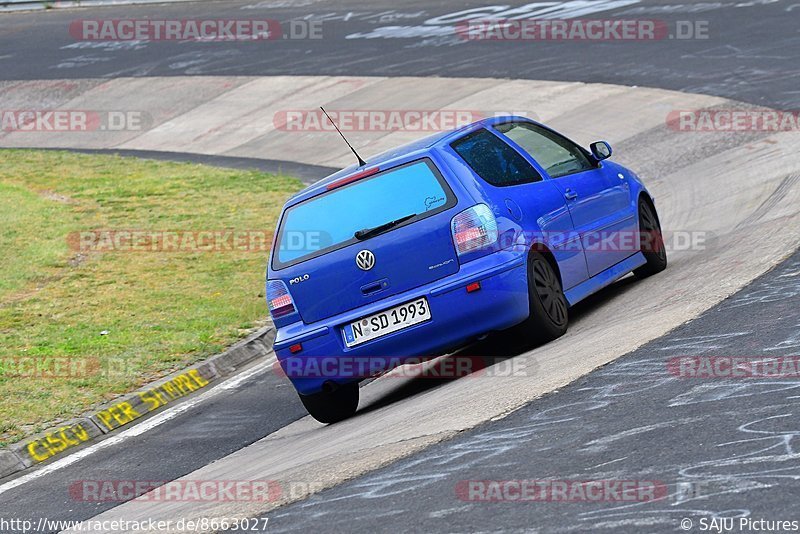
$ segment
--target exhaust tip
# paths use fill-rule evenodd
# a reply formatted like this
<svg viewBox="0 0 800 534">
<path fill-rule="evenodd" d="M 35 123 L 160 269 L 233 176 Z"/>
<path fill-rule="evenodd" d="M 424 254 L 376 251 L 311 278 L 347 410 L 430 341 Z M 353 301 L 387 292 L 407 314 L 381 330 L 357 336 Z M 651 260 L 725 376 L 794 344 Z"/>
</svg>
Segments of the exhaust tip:
<svg viewBox="0 0 800 534">
<path fill-rule="evenodd" d="M 322 388 L 323 392 L 327 393 L 331 393 L 335 392 L 338 388 L 339 387 L 337 383 L 331 380 L 327 380 L 329 381 L 324 382 L 322 386 Z"/>
</svg>

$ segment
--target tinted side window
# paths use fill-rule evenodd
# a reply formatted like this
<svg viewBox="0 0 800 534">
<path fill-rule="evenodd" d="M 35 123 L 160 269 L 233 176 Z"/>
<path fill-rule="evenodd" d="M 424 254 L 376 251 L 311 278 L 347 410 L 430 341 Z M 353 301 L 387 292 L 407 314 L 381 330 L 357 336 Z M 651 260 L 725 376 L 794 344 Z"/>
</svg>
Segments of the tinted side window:
<svg viewBox="0 0 800 534">
<path fill-rule="evenodd" d="M 485 129 L 480 129 L 454 142 L 450 145 L 473 170 L 484 180 L 493 186 L 507 186 L 538 181 L 542 179 L 532 165 L 520 154 L 504 141 Z"/>
<path fill-rule="evenodd" d="M 580 148 L 569 141 L 547 130 L 528 123 L 506 123 L 496 126 L 496 129 L 504 134 L 530 154 L 536 162 L 540 164 L 550 176 L 554 178 L 595 168 Z"/>
</svg>

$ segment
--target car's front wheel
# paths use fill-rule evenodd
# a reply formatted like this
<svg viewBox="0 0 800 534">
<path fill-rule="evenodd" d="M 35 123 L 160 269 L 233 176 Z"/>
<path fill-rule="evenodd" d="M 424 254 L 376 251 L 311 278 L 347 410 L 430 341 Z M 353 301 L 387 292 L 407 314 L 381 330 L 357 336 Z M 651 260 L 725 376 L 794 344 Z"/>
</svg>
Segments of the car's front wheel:
<svg viewBox="0 0 800 534">
<path fill-rule="evenodd" d="M 311 416 L 321 423 L 329 424 L 338 422 L 348 418 L 355 414 L 359 400 L 359 389 L 357 381 L 349 384 L 342 385 L 332 391 L 322 391 L 318 393 L 310 395 L 299 395 L 302 403 Z"/>
<path fill-rule="evenodd" d="M 568 303 L 564 294 L 559 276 L 548 260 L 540 252 L 532 252 L 529 257 L 528 264 L 528 282 L 530 314 L 528 319 L 519 326 L 520 330 L 529 341 L 536 343 L 544 343 L 560 337 L 567 331 L 568 323 Z"/>
<path fill-rule="evenodd" d="M 667 267 L 667 257 L 660 224 L 656 213 L 653 207 L 649 203 L 640 198 L 638 207 L 639 223 L 640 249 L 648 263 L 634 270 L 634 275 L 638 278 L 644 278 L 662 271 Z"/>
</svg>

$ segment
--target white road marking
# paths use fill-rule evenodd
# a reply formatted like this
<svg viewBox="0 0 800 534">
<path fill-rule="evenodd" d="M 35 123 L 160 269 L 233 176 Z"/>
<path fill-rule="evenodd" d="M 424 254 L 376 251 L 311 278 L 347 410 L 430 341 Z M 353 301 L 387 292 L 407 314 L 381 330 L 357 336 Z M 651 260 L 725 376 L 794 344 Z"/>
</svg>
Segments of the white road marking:
<svg viewBox="0 0 800 534">
<path fill-rule="evenodd" d="M 0 486 L 0 494 L 68 466 L 96 452 L 123 442 L 131 437 L 138 436 L 174 418 L 201 403 L 209 400 L 223 392 L 237 387 L 247 380 L 267 370 L 277 361 L 274 356 L 258 364 L 251 368 L 224 381 L 204 392 L 156 415 L 114 436 L 97 443 L 11 481 Z"/>
<path fill-rule="evenodd" d="M 592 467 L 588 468 L 588 470 L 594 469 L 599 467 L 604 466 L 624 460 L 628 458 L 627 456 L 613 460 L 599 464 L 596 465 Z"/>
</svg>

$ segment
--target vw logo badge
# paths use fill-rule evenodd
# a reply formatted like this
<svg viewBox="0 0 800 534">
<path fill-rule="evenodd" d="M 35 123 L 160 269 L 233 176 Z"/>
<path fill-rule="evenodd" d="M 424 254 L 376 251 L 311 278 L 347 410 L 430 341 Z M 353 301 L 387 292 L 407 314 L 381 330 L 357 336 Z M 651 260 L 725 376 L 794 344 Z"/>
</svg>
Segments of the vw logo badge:
<svg viewBox="0 0 800 534">
<path fill-rule="evenodd" d="M 367 250 L 361 250 L 356 256 L 356 264 L 360 270 L 367 271 L 373 268 L 375 264 L 375 256 L 371 251 Z"/>
</svg>

